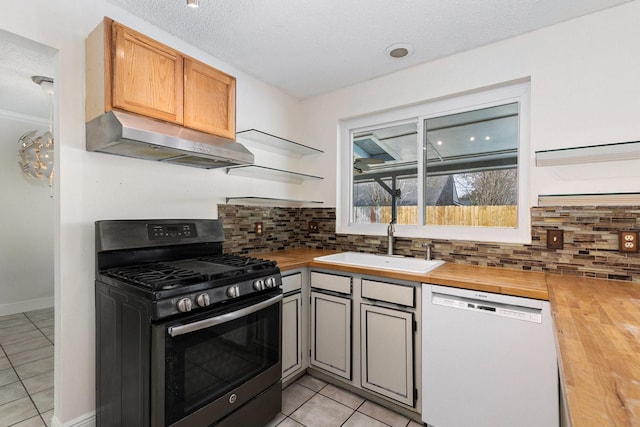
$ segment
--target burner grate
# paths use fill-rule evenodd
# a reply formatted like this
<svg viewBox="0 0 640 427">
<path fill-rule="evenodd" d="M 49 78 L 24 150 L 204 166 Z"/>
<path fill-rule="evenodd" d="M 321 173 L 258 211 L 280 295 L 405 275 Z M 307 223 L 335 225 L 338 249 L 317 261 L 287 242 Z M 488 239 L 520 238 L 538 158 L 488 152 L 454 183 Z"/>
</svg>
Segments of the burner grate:
<svg viewBox="0 0 640 427">
<path fill-rule="evenodd" d="M 203 257 L 197 259 L 201 261 L 207 262 L 235 267 L 242 268 L 245 273 L 264 270 L 273 268 L 277 265 L 275 261 L 266 260 L 262 259 L 236 255 L 224 254 L 219 255 Z"/>
<path fill-rule="evenodd" d="M 245 276 L 252 276 L 256 273 L 269 273 L 277 266 L 276 262 L 262 259 L 233 255 L 222 254 L 189 259 L 141 264 L 107 270 L 104 275 L 150 289 L 154 291 L 172 289 L 177 287 L 210 282 L 210 287 L 222 284 L 223 281 L 233 278 L 241 279 Z"/>
<path fill-rule="evenodd" d="M 105 273 L 107 276 L 123 280 L 155 290 L 164 289 L 169 289 L 194 283 L 202 282 L 207 280 L 207 276 L 203 274 L 186 269 L 160 263 L 153 263 L 121 268 L 111 269 Z"/>
</svg>

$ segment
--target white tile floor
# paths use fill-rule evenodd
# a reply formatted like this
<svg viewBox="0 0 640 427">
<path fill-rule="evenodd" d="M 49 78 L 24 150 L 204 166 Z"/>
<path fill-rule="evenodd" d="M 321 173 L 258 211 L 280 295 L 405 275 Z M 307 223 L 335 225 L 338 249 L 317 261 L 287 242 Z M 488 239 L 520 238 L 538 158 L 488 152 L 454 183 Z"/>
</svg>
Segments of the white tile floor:
<svg viewBox="0 0 640 427">
<path fill-rule="evenodd" d="M 54 312 L 53 308 L 0 317 L 0 427 L 39 427 L 50 426 L 53 413 L 53 353 L 54 347 L 53 320 Z M 422 425 L 340 388 L 306 374 L 283 391 L 282 412 L 266 427 L 386 427 L 422 427 Z"/>
<path fill-rule="evenodd" d="M 307 374 L 283 390 L 282 412 L 267 425 L 267 427 L 298 427 L 302 426 L 311 427 L 422 427 L 422 425 L 394 412 L 389 410 L 340 388 L 308 375 Z"/>
<path fill-rule="evenodd" d="M 0 317 L 0 427 L 10 426 L 21 427 L 39 427 L 50 426 L 53 413 L 53 394 L 54 312 L 53 308 Z"/>
</svg>

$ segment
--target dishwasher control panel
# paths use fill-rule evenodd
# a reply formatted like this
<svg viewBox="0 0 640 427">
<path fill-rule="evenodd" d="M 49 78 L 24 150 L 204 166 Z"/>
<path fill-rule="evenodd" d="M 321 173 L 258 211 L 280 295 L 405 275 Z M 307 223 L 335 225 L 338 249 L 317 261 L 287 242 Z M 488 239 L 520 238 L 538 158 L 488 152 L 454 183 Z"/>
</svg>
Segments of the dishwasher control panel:
<svg viewBox="0 0 640 427">
<path fill-rule="evenodd" d="M 470 311 L 483 312 L 503 317 L 538 323 L 542 323 L 542 313 L 537 309 L 484 301 L 473 300 L 466 298 L 448 295 L 444 295 L 433 293 L 432 298 L 432 304 Z"/>
</svg>

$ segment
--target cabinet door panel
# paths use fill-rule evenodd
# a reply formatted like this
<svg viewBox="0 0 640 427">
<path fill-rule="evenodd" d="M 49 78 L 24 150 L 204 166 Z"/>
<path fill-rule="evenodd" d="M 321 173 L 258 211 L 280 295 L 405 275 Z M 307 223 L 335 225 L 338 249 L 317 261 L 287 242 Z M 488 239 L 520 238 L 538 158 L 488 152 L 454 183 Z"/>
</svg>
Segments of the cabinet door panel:
<svg viewBox="0 0 640 427">
<path fill-rule="evenodd" d="M 184 126 L 235 140 L 235 108 L 236 82 L 234 78 L 211 67 L 189 58 L 184 59 L 184 85 L 185 89 Z"/>
<path fill-rule="evenodd" d="M 282 376 L 284 377 L 300 368 L 302 363 L 301 345 L 302 341 L 301 316 L 301 293 L 294 294 L 283 299 L 282 309 L 283 311 L 282 320 L 283 324 L 282 329 Z"/>
<path fill-rule="evenodd" d="M 312 354 L 310 364 L 345 378 L 351 379 L 351 300 L 321 293 L 311 292 L 311 346 Z"/>
<path fill-rule="evenodd" d="M 376 392 L 411 406 L 413 406 L 413 313 L 389 309 L 371 305 L 361 304 L 361 327 L 362 387 Z"/>
<path fill-rule="evenodd" d="M 155 118 L 176 123 L 183 124 L 183 58 L 178 52 L 126 27 L 113 23 L 114 46 L 113 59 L 113 96 L 112 101 L 113 107 Z"/>
</svg>

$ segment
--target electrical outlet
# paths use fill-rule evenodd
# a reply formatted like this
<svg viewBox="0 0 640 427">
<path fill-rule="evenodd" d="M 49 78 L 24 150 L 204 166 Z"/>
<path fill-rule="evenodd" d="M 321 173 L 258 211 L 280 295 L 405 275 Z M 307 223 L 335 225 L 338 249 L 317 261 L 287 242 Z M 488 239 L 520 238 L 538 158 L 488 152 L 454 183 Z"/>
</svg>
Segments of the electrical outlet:
<svg viewBox="0 0 640 427">
<path fill-rule="evenodd" d="M 264 229 L 263 224 L 262 222 L 256 222 L 254 225 L 254 231 L 256 236 L 262 236 L 263 234 Z"/>
<path fill-rule="evenodd" d="M 547 229 L 547 249 L 563 249 L 563 230 L 553 229 Z"/>
<path fill-rule="evenodd" d="M 319 231 L 319 225 L 318 221 L 309 221 L 308 226 L 308 233 L 318 233 Z"/>
<path fill-rule="evenodd" d="M 633 253 L 638 252 L 638 239 L 639 233 L 635 231 L 621 231 L 619 235 L 619 251 L 627 253 Z"/>
</svg>

